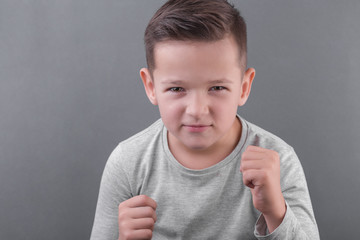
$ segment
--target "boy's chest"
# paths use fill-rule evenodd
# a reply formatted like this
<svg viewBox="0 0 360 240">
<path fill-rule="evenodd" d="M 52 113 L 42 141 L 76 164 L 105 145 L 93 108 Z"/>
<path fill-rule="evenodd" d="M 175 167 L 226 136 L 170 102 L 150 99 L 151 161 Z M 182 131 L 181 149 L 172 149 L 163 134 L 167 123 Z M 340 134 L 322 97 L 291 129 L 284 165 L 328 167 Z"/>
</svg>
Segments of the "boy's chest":
<svg viewBox="0 0 360 240">
<path fill-rule="evenodd" d="M 156 212 L 157 216 L 157 220 L 154 231 L 154 239 L 251 239 L 254 237 L 253 233 L 256 220 L 260 214 L 253 207 L 250 191 L 243 185 L 241 173 L 231 168 L 229 169 L 224 168 L 209 174 L 199 175 L 191 175 L 176 171 L 154 172 L 144 178 L 138 193 L 147 195 L 155 200 L 158 206 Z"/>
</svg>

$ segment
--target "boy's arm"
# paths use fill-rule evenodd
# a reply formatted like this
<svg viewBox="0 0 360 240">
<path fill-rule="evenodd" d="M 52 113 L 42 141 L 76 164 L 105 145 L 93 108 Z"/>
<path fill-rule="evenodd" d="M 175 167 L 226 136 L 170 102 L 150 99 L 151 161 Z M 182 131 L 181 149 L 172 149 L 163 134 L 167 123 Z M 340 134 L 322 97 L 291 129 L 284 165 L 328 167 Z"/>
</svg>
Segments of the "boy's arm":
<svg viewBox="0 0 360 240">
<path fill-rule="evenodd" d="M 120 147 L 118 146 L 111 154 L 105 166 L 102 177 L 100 187 L 94 222 L 90 239 L 93 240 L 118 239 L 119 226 L 118 221 L 118 212 L 120 203 L 133 197 L 126 171 L 120 163 L 120 160 L 122 156 Z"/>
<path fill-rule="evenodd" d="M 261 239 L 319 239 L 317 227 L 313 212 L 304 174 L 296 155 L 293 151 L 289 151 L 281 156 L 281 163 L 283 171 L 280 176 L 280 158 L 278 153 L 274 151 L 254 146 L 249 146 L 242 155 L 241 166 L 240 170 L 242 171 L 244 184 L 250 188 L 252 194 L 254 207 L 258 209 L 262 214 L 257 222 L 255 234 Z"/>
</svg>

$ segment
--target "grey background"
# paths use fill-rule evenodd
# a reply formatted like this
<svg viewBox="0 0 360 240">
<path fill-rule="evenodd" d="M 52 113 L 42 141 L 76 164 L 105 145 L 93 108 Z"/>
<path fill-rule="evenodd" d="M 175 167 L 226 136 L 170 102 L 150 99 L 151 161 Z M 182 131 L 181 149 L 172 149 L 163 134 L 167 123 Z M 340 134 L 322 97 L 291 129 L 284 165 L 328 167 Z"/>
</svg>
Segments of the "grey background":
<svg viewBox="0 0 360 240">
<path fill-rule="evenodd" d="M 143 33 L 148 21 L 155 11 L 164 1 L 135 0 L 112 0 L 100 1 L 90 0 L 0 0 L 0 239 L 88 239 L 91 231 L 100 180 L 104 165 L 110 153 L 117 143 L 149 125 L 159 117 L 158 110 L 147 101 L 138 73 L 139 69 L 145 65 L 143 42 Z M 359 152 L 360 142 L 359 112 L 360 93 L 360 46 L 360 2 L 356 0 L 339 1 L 333 0 L 302 1 L 276 0 L 246 0 L 234 1 L 248 23 L 249 65 L 256 68 L 257 73 L 249 101 L 238 112 L 246 119 L 280 136 L 294 147 L 303 163 L 322 239 L 356 239 L 359 235 L 360 169 Z"/>
</svg>

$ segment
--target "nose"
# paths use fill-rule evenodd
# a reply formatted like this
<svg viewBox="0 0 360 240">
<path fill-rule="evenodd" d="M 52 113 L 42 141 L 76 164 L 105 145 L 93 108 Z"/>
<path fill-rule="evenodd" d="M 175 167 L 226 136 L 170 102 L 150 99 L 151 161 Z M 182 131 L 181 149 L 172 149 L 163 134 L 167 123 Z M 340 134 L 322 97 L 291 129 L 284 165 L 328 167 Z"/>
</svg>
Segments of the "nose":
<svg viewBox="0 0 360 240">
<path fill-rule="evenodd" d="M 186 111 L 187 114 L 190 115 L 195 118 L 198 119 L 202 116 L 209 113 L 209 110 L 208 101 L 205 95 L 201 93 L 194 93 L 190 95 L 192 96 L 190 97 L 189 97 L 187 106 Z"/>
</svg>

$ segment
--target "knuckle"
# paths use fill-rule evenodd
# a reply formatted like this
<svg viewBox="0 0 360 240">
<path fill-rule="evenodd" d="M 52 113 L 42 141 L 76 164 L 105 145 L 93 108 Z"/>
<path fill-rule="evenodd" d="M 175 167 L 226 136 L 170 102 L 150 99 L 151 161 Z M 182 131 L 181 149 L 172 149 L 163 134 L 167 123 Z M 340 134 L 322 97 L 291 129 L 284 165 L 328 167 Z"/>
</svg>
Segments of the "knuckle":
<svg viewBox="0 0 360 240">
<path fill-rule="evenodd" d="M 263 178 L 267 183 L 268 181 L 271 177 L 271 175 L 269 171 L 265 171 L 263 174 Z"/>
<path fill-rule="evenodd" d="M 124 202 L 121 202 L 118 206 L 118 210 L 121 211 L 122 210 L 124 206 Z"/>
<path fill-rule="evenodd" d="M 150 228 L 154 226 L 155 224 L 155 222 L 153 218 L 147 218 L 146 221 L 146 225 L 150 227 Z"/>
<path fill-rule="evenodd" d="M 146 195 L 138 195 L 139 200 L 144 201 L 148 198 L 147 197 Z"/>
<path fill-rule="evenodd" d="M 118 215 L 119 220 L 123 220 L 128 218 L 129 212 L 129 208 L 119 208 Z"/>
<path fill-rule="evenodd" d="M 138 198 L 139 203 L 142 204 L 146 204 L 148 199 L 149 198 L 145 195 L 139 195 Z"/>
<path fill-rule="evenodd" d="M 126 231 L 123 231 L 121 235 L 122 235 L 124 239 L 131 239 L 132 235 L 131 231 L 124 230 Z"/>
<path fill-rule="evenodd" d="M 119 211 L 119 216 L 118 214 L 119 221 L 124 221 L 122 220 L 126 219 L 126 213 L 123 211 Z"/>
<path fill-rule="evenodd" d="M 144 230 L 144 237 L 147 239 L 151 239 L 153 234 L 152 230 L 148 229 Z"/>
<path fill-rule="evenodd" d="M 278 152 L 277 152 L 273 150 L 271 150 L 271 154 L 272 158 L 276 160 L 279 159 L 279 155 Z"/>
<path fill-rule="evenodd" d="M 148 216 L 152 216 L 154 214 L 154 210 L 150 207 L 146 207 L 144 210 L 144 214 L 146 214 Z"/>
<path fill-rule="evenodd" d="M 128 233 L 127 228 L 128 230 L 128 223 L 125 221 L 119 221 L 119 229 L 122 231 L 124 231 L 124 233 Z"/>
<path fill-rule="evenodd" d="M 133 201 L 133 198 L 132 198 L 125 200 L 121 202 L 118 206 L 118 207 L 119 212 L 121 209 L 126 209 L 128 204 L 132 201 Z"/>
<path fill-rule="evenodd" d="M 265 180 L 268 178 L 268 171 L 260 171 L 259 173 L 260 179 Z"/>
<path fill-rule="evenodd" d="M 275 159 L 272 163 L 272 167 L 275 168 L 279 166 L 280 162 L 278 159 Z"/>
</svg>

